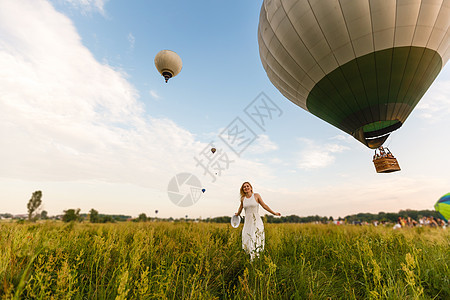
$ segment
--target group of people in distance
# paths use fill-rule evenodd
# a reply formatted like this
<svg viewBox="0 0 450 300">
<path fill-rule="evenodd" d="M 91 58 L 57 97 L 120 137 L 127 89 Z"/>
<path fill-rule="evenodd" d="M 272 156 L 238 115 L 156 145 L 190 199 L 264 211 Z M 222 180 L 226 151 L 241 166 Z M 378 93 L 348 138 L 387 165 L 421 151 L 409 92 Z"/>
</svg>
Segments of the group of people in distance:
<svg viewBox="0 0 450 300">
<path fill-rule="evenodd" d="M 405 218 L 401 217 L 398 217 L 397 223 L 394 225 L 393 229 L 397 229 L 405 227 L 418 227 L 427 226 L 434 227 L 436 228 L 441 227 L 445 229 L 447 225 L 446 224 L 444 220 L 438 218 L 432 217 L 421 217 L 418 222 L 410 217 Z"/>
</svg>

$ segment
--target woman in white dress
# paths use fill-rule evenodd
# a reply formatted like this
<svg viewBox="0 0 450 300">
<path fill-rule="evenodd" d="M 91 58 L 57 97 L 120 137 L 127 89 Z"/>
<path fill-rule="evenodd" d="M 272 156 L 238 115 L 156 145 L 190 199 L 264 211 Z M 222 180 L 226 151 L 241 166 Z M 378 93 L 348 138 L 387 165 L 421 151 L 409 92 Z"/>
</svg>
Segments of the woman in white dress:
<svg viewBox="0 0 450 300">
<path fill-rule="evenodd" d="M 282 215 L 278 212 L 272 211 L 263 201 L 261 197 L 258 193 L 253 193 L 252 185 L 248 182 L 244 182 L 240 189 L 241 202 L 238 211 L 235 215 L 239 216 L 243 208 L 245 211 L 245 219 L 242 234 L 242 248 L 249 254 L 252 260 L 264 247 L 265 237 L 264 230 L 264 226 L 261 218 L 258 212 L 259 206 L 260 205 L 266 210 L 272 214 L 278 216 Z"/>
</svg>

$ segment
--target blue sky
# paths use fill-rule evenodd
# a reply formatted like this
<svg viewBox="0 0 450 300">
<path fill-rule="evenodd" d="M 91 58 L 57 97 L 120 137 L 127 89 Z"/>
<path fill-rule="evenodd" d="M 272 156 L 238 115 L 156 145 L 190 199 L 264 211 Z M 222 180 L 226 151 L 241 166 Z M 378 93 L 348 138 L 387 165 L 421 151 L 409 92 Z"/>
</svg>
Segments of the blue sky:
<svg viewBox="0 0 450 300">
<path fill-rule="evenodd" d="M 340 216 L 361 212 L 397 211 L 401 209 L 431 209 L 438 198 L 450 190 L 449 158 L 450 98 L 450 68 L 446 66 L 402 128 L 392 134 L 386 144 L 398 158 L 402 172 L 377 175 L 371 160 L 373 152 L 351 137 L 291 103 L 272 86 L 260 62 L 257 39 L 257 31 L 261 1 L 157 1 L 21 0 L 0 2 L 0 186 L 0 212 L 25 213 L 27 202 L 35 190 L 42 190 L 44 207 L 50 214 L 60 214 L 64 209 L 79 208 L 85 213 L 93 207 L 102 213 L 121 213 L 136 216 L 143 211 L 152 217 L 156 208 L 160 217 L 210 217 L 234 214 L 239 204 L 238 189 L 243 181 L 250 181 L 269 206 L 282 214 Z M 194 205 L 180 208 L 171 202 L 167 193 L 169 182 L 177 173 L 189 172 L 198 177 L 206 191 Z M 218 137 L 238 116 L 254 131 L 257 138 L 238 156 Z M 213 181 L 194 161 L 211 141 L 234 162 Z M 244 110 L 262 91 L 283 113 L 272 118 L 262 130 L 249 119 Z M 181 73 L 166 84 L 154 66 L 154 56 L 163 48 L 178 52 L 184 63 Z"/>
</svg>

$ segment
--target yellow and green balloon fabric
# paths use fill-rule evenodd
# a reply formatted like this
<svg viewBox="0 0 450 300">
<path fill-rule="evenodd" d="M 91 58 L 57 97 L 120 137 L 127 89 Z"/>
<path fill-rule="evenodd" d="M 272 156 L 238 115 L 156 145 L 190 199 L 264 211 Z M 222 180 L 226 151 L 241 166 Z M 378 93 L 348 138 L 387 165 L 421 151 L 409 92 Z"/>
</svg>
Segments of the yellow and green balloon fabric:
<svg viewBox="0 0 450 300">
<path fill-rule="evenodd" d="M 351 135 L 368 147 L 374 149 L 382 145 L 391 132 L 401 127 L 450 57 L 449 44 L 450 0 L 264 0 L 261 8 L 258 35 L 259 50 L 262 64 L 271 82 L 286 98 L 307 111 Z"/>
<path fill-rule="evenodd" d="M 438 211 L 444 219 L 448 222 L 449 222 L 450 218 L 450 193 L 447 193 L 447 194 L 441 197 L 434 206 L 436 211 Z"/>
</svg>

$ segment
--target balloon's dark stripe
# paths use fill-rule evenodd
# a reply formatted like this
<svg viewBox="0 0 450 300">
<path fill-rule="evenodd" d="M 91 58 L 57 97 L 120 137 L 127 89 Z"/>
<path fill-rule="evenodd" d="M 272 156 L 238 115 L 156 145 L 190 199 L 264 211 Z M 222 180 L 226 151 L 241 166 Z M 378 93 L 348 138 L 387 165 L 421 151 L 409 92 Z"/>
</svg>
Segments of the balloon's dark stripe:
<svg viewBox="0 0 450 300">
<path fill-rule="evenodd" d="M 352 135 L 359 130 L 369 134 L 368 131 L 382 132 L 399 126 L 392 126 L 394 120 L 403 124 L 416 105 L 430 86 L 442 68 L 442 58 L 436 51 L 421 47 L 397 47 L 374 52 L 352 60 L 332 71 L 316 84 L 307 97 L 307 107 L 310 112 L 329 123 Z M 329 109 L 336 106 L 341 107 L 339 111 Z"/>
</svg>

